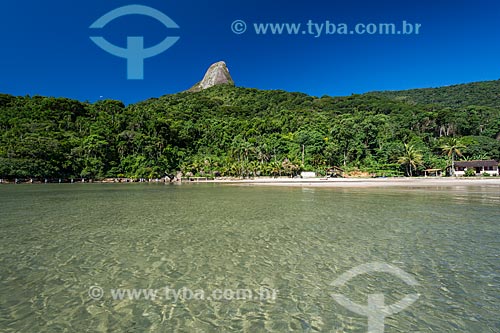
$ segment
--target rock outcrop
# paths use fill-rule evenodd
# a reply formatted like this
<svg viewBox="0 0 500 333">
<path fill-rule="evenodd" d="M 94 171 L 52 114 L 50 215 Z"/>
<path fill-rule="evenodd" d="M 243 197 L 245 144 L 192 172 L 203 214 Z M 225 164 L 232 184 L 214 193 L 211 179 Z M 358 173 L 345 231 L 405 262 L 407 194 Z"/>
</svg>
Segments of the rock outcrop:
<svg viewBox="0 0 500 333">
<path fill-rule="evenodd" d="M 197 92 L 218 85 L 226 84 L 234 86 L 234 82 L 230 74 L 225 62 L 221 61 L 210 66 L 202 80 L 196 84 L 191 88 L 187 91 L 193 92 Z"/>
</svg>

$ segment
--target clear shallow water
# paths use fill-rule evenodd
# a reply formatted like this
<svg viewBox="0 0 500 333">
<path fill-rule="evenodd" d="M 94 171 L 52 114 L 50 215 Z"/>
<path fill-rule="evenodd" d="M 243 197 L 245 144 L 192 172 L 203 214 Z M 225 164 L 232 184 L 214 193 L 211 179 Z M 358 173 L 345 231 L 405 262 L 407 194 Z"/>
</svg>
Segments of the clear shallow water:
<svg viewBox="0 0 500 333">
<path fill-rule="evenodd" d="M 367 332 L 367 318 L 352 312 L 335 302 L 330 293 L 341 293 L 360 304 L 366 304 L 368 295 L 376 292 L 385 293 L 387 305 L 412 292 L 421 296 L 411 307 L 385 319 L 385 332 L 500 332 L 500 187 L 464 187 L 425 189 L 347 189 L 283 188 L 195 185 L 174 186 L 123 184 L 66 184 L 0 186 L 0 332 L 308 332 Z M 176 291 L 182 287 L 209 292 L 219 289 L 278 290 L 276 299 L 248 300 L 140 299 L 114 300 L 109 289 L 121 288 L 160 289 L 167 286 Z M 384 262 L 399 268 L 415 277 L 420 286 L 409 286 L 390 274 L 378 273 L 356 276 L 344 287 L 334 287 L 330 284 L 343 273 L 359 265 L 371 262 Z M 93 300 L 88 293 L 90 286 L 100 286 L 105 294 L 100 300 Z"/>
</svg>

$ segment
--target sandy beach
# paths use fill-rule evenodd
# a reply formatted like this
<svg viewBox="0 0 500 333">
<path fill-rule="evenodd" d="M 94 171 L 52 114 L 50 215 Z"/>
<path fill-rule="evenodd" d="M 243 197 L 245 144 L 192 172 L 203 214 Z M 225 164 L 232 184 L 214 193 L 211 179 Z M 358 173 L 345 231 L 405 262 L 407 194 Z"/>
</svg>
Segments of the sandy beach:
<svg viewBox="0 0 500 333">
<path fill-rule="evenodd" d="M 212 183 L 234 185 L 265 186 L 284 186 L 307 187 L 351 187 L 410 187 L 443 187 L 466 186 L 498 186 L 500 189 L 500 178 L 430 178 L 345 178 L 323 179 L 318 178 L 310 179 L 271 178 L 248 179 L 242 180 L 229 180 L 225 179 L 202 181 L 183 181 L 183 183 Z"/>
</svg>

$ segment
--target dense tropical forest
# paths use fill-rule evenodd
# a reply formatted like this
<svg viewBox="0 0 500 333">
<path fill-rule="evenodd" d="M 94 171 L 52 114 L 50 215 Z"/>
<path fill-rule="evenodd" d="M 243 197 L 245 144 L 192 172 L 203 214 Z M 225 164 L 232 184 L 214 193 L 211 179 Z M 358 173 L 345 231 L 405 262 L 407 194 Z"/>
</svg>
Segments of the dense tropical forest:
<svg viewBox="0 0 500 333">
<path fill-rule="evenodd" d="M 433 89 L 374 93 L 333 98 L 326 96 L 318 98 L 299 93 L 219 86 L 195 93 L 186 92 L 149 100 L 126 107 L 120 101 L 104 100 L 92 104 L 63 98 L 0 95 L 0 178 L 61 178 L 65 179 L 80 178 L 100 179 L 113 177 L 142 178 L 155 178 L 177 173 L 207 176 L 236 176 L 240 177 L 294 175 L 301 171 L 315 171 L 322 174 L 335 165 L 346 171 L 358 170 L 374 175 L 421 175 L 426 168 L 446 169 L 454 159 L 500 159 L 500 80 Z"/>
</svg>

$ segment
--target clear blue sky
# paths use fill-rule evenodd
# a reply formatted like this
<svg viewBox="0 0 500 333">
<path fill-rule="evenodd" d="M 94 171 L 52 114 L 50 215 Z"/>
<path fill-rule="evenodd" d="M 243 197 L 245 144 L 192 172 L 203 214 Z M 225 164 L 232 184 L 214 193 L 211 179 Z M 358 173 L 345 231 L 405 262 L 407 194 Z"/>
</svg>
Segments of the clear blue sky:
<svg viewBox="0 0 500 333">
<path fill-rule="evenodd" d="M 431 87 L 500 78 L 500 0 L 417 0 L 411 1 L 397 0 L 367 1 L 311 0 L 307 1 L 219 0 L 206 1 L 184 0 L 96 1 L 5 1 L 0 12 L 0 92 L 18 95 L 36 95 L 61 96 L 92 101 L 102 98 L 118 99 L 129 103 L 185 90 L 201 79 L 210 64 L 219 60 L 226 61 L 237 86 L 305 92 L 317 96 L 327 95 L 338 96 L 377 90 L 395 90 L 423 87 Z M 422 25 L 419 35 L 372 36 L 368 35 L 324 35 L 318 38 L 305 34 L 294 36 L 255 35 L 252 23 L 302 23 L 305 30 L 308 20 L 349 24 L 391 22 L 398 24 L 404 20 Z M 89 36 L 102 36 L 112 43 L 125 48 L 127 36 L 144 36 L 146 47 L 153 46 L 168 36 L 179 36 L 180 40 L 163 54 L 145 60 L 144 80 L 126 80 L 126 60 L 106 53 L 90 40 Z M 131 15 L 118 18 L 99 31 L 88 27 L 100 17 L 115 8 L 133 4 L 150 6 L 166 14 L 179 25 L 181 29 L 169 29 L 153 18 L 137 15 Z M 231 31 L 231 23 L 237 19 L 246 20 L 248 31 L 238 36 Z"/>
</svg>

